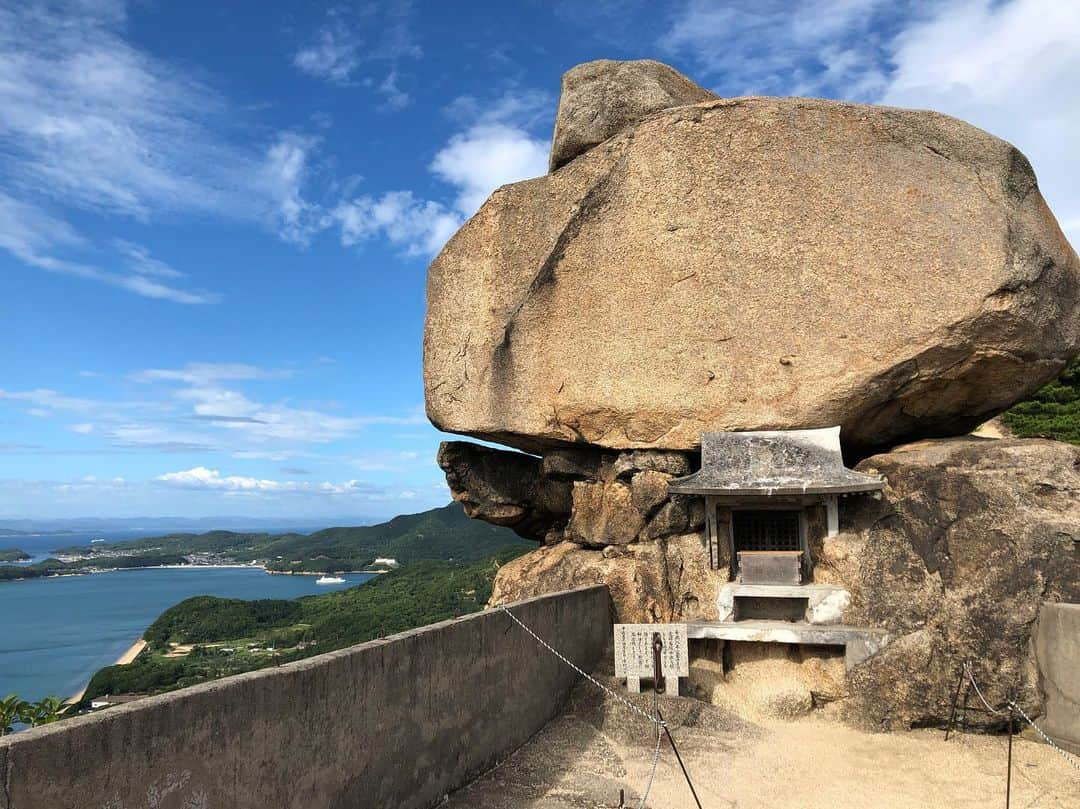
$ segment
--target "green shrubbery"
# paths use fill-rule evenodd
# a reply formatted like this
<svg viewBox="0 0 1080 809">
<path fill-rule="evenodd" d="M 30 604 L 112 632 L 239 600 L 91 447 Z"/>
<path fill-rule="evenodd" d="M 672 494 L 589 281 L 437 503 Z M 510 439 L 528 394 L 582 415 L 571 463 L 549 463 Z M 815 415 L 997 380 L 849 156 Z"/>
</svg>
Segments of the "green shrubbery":
<svg viewBox="0 0 1080 809">
<path fill-rule="evenodd" d="M 62 718 L 65 707 L 64 703 L 58 698 L 54 696 L 48 696 L 37 702 L 29 702 L 21 699 L 15 694 L 10 694 L 0 700 L 0 736 L 5 735 L 13 730 L 17 724 L 24 724 L 32 726 L 37 726 L 54 722 Z"/>
<path fill-rule="evenodd" d="M 1046 385 L 1027 400 L 1016 405 L 1003 415 L 1004 423 L 1018 437 L 1045 437 L 1080 445 L 1080 356 L 1072 362 L 1058 379 Z"/>
<path fill-rule="evenodd" d="M 229 599 L 207 596 L 197 596 L 185 600 L 163 612 L 142 636 L 152 647 L 159 650 L 167 648 L 169 642 L 185 644 L 212 642 L 218 640 L 252 636 L 269 629 L 291 625 L 300 619 L 301 609 L 298 601 L 269 599 L 253 600 Z"/>
</svg>

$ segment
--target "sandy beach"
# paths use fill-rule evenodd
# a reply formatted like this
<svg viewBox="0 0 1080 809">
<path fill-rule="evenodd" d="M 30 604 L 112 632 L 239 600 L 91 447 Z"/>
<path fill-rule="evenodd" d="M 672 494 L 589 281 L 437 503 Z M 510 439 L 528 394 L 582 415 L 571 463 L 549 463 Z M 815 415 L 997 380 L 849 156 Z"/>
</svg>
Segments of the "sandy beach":
<svg viewBox="0 0 1080 809">
<path fill-rule="evenodd" d="M 134 661 L 138 656 L 147 646 L 147 642 L 140 637 L 135 643 L 116 660 L 113 665 L 127 665 Z M 85 686 L 82 690 L 68 699 L 65 704 L 71 705 L 79 702 L 85 693 Z"/>
</svg>

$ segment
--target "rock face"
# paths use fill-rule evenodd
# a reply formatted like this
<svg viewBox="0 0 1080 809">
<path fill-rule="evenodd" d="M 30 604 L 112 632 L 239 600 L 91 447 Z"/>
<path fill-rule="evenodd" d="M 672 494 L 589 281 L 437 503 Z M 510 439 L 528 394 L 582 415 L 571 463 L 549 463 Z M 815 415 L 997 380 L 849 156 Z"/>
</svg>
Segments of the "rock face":
<svg viewBox="0 0 1080 809">
<path fill-rule="evenodd" d="M 554 171 L 590 149 L 655 112 L 718 98 L 671 67 L 652 60 L 629 61 L 598 60 L 579 65 L 566 72 L 563 77 L 549 166 Z"/>
<path fill-rule="evenodd" d="M 796 98 L 716 99 L 647 115 L 590 108 L 621 73 L 605 66 L 597 78 L 571 81 L 561 106 L 556 154 L 568 154 L 558 140 L 586 144 L 590 137 L 569 135 L 571 122 L 594 115 L 600 134 L 621 130 L 550 175 L 502 187 L 450 241 L 429 269 L 424 359 L 427 412 L 436 426 L 536 452 L 582 443 L 612 449 L 696 450 L 702 431 L 842 427 L 846 451 L 857 458 L 906 440 L 964 433 L 1051 379 L 1080 347 L 1080 264 L 1040 195 L 1030 164 L 1013 146 L 960 121 L 934 113 Z"/>
<path fill-rule="evenodd" d="M 444 442 L 440 447 L 437 460 L 444 472 L 455 499 L 463 504 L 467 516 L 510 528 L 523 537 L 531 539 L 543 539 L 549 531 L 563 527 L 569 517 L 571 505 L 571 488 L 569 483 L 542 477 L 540 459 L 520 453 L 494 449 L 466 442 Z"/>
<path fill-rule="evenodd" d="M 872 727 L 904 726 L 945 717 L 962 660 L 971 660 L 988 700 L 999 705 L 1010 692 L 1029 709 L 1038 710 L 1037 680 L 1030 645 L 1041 602 L 1080 602 L 1080 447 L 1044 440 L 960 438 L 912 444 L 865 460 L 858 468 L 883 473 L 889 482 L 880 503 L 864 497 L 841 536 L 827 540 L 815 574 L 844 584 L 853 596 L 844 621 L 887 629 L 894 638 L 884 650 L 850 673 L 849 715 Z"/>
<path fill-rule="evenodd" d="M 1030 713 L 1041 710 L 1036 675 L 1029 647 L 1041 602 L 1080 602 L 1080 447 L 1034 439 L 978 439 L 965 437 L 915 443 L 866 459 L 858 469 L 883 474 L 888 482 L 881 500 L 859 495 L 843 501 L 839 536 L 826 538 L 824 524 L 809 525 L 814 583 L 842 585 L 852 596 L 842 622 L 887 631 L 890 640 L 883 650 L 849 672 L 844 713 L 858 724 L 878 729 L 945 720 L 961 661 L 971 659 L 988 699 L 1000 703 L 1011 692 Z M 494 583 L 492 604 L 593 583 L 608 584 L 619 622 L 717 620 L 719 590 L 730 579 L 726 559 L 712 569 L 702 527 L 700 498 L 667 498 L 658 506 L 649 499 L 636 501 L 646 509 L 635 512 L 634 483 L 641 477 L 666 474 L 652 470 L 633 470 L 629 485 L 619 482 L 614 470 L 628 464 L 631 453 L 604 456 L 595 481 L 576 481 L 572 511 L 564 528 L 546 531 L 548 544 L 503 566 Z M 577 495 L 581 486 L 600 489 L 596 500 Z M 682 516 L 669 521 L 669 510 Z"/>
</svg>

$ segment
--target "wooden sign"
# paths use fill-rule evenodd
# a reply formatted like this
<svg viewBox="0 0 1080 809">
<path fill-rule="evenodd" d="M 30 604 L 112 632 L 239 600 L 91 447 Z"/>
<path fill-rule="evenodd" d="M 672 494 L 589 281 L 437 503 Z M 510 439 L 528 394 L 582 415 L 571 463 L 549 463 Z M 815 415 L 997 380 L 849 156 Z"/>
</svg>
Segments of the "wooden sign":
<svg viewBox="0 0 1080 809">
<path fill-rule="evenodd" d="M 653 635 L 659 632 L 663 645 L 661 660 L 664 677 L 687 677 L 689 672 L 687 632 L 686 623 L 666 624 L 615 624 L 614 632 L 615 673 L 617 677 L 653 678 Z"/>
</svg>

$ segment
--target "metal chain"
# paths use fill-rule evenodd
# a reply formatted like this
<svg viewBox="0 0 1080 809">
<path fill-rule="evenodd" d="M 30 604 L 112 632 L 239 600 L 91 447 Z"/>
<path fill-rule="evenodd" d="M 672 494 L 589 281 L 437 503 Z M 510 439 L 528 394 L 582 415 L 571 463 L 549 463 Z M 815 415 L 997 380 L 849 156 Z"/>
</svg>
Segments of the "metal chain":
<svg viewBox="0 0 1080 809">
<path fill-rule="evenodd" d="M 1014 700 L 1007 700 L 1006 704 L 1013 708 L 1038 734 L 1041 738 L 1074 768 L 1080 771 L 1080 761 L 1058 745 L 1036 724 Z M 996 715 L 1004 715 L 1005 711 L 993 709 L 984 697 L 975 680 L 969 663 L 964 661 L 963 668 L 969 681 L 980 700 L 990 713 Z"/>
<path fill-rule="evenodd" d="M 969 663 L 966 660 L 963 664 L 963 669 L 970 683 L 978 697 L 985 707 L 987 711 L 994 715 L 1005 715 L 1004 711 L 994 709 L 985 698 L 978 686 L 975 680 Z"/>
<path fill-rule="evenodd" d="M 658 702 L 658 696 L 654 689 L 653 696 L 653 708 L 655 716 L 657 739 L 647 783 L 640 800 L 638 809 L 644 809 L 646 801 L 651 790 L 659 761 L 664 723 L 659 719 Z"/>
<path fill-rule="evenodd" d="M 1040 735 L 1042 739 L 1070 764 L 1074 768 L 1080 771 L 1080 761 L 1057 745 L 1042 729 L 1037 726 L 1033 720 L 1013 701 L 1008 702 L 1033 729 Z"/>
<path fill-rule="evenodd" d="M 504 605 L 500 605 L 499 609 L 506 613 L 512 620 L 543 647 L 572 669 L 608 695 L 624 705 L 629 710 L 637 714 L 656 726 L 659 733 L 666 723 L 655 716 L 651 716 L 642 709 L 603 684 L 568 659 L 544 640 L 526 625 Z"/>
</svg>

